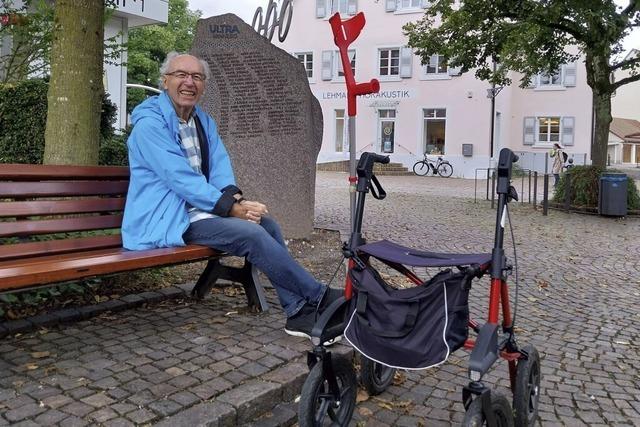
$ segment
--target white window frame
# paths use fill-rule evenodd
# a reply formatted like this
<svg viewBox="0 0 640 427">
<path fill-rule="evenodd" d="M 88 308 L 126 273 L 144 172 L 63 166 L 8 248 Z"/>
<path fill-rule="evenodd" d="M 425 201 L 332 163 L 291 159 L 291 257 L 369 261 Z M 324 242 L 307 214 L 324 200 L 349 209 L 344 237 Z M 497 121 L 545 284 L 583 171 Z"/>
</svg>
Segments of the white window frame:
<svg viewBox="0 0 640 427">
<path fill-rule="evenodd" d="M 316 11 L 315 18 L 320 19 L 328 20 L 338 11 L 342 17 L 354 16 L 358 11 L 357 0 L 316 0 Z"/>
<path fill-rule="evenodd" d="M 332 15 L 338 12 L 342 15 L 348 15 L 349 1 L 347 0 L 328 0 L 330 7 L 327 9 L 330 10 L 330 15 Z M 344 10 L 342 10 L 341 6 L 344 6 Z"/>
<path fill-rule="evenodd" d="M 421 9 L 422 1 L 423 0 L 397 0 L 397 10 L 414 10 Z"/>
<path fill-rule="evenodd" d="M 342 62 L 340 52 L 336 50 L 334 53 L 333 65 L 332 76 L 332 83 L 344 83 L 345 80 L 344 75 L 340 75 L 340 72 L 344 74 L 342 70 Z M 352 68 L 354 69 L 354 79 L 358 70 L 357 63 L 357 53 L 356 49 L 349 49 L 347 53 L 353 64 Z"/>
<path fill-rule="evenodd" d="M 548 148 L 553 147 L 554 143 L 562 144 L 562 115 L 535 115 L 535 138 L 534 147 L 539 147 Z M 542 119 L 558 119 L 558 139 L 554 141 L 549 140 L 547 141 L 542 141 L 540 137 L 541 136 L 540 132 L 541 122 Z M 550 138 L 551 134 L 550 129 L 551 124 L 547 124 L 547 134 Z"/>
<path fill-rule="evenodd" d="M 437 59 L 436 72 L 434 73 L 430 73 L 426 70 L 428 70 L 429 64 L 424 64 L 422 67 L 422 73 L 421 80 L 447 80 L 452 78 L 449 72 L 449 67 L 447 62 L 447 69 L 443 72 L 437 72 L 438 68 L 440 68 L 440 57 L 444 58 L 444 55 L 436 54 L 432 56 L 436 56 L 439 58 Z"/>
<path fill-rule="evenodd" d="M 333 109 L 334 123 L 334 134 L 333 147 L 336 153 L 344 153 L 349 151 L 347 133 L 347 116 L 345 108 L 339 108 Z M 342 120 L 342 147 L 340 151 L 337 150 L 338 128 L 338 120 Z M 340 110 L 342 113 L 342 117 L 338 116 Z"/>
<path fill-rule="evenodd" d="M 564 70 L 562 66 L 553 74 L 541 73 L 536 76 L 536 90 L 540 90 L 544 91 L 549 90 L 566 90 L 565 86 L 563 85 L 564 75 Z M 552 80 L 554 76 L 557 76 L 557 82 L 553 83 Z"/>
<path fill-rule="evenodd" d="M 419 154 L 423 154 L 426 147 L 425 143 L 426 141 L 426 129 L 425 122 L 432 120 L 444 120 L 445 131 L 445 135 L 444 148 L 443 153 L 438 154 L 442 156 L 446 155 L 447 151 L 447 141 L 448 127 L 447 112 L 448 108 L 445 106 L 431 106 L 427 107 L 423 107 L 420 109 L 421 125 L 421 137 L 419 143 Z M 426 110 L 444 110 L 445 114 L 444 117 L 425 117 Z M 432 156 L 436 156 L 436 154 L 427 153 L 427 155 Z"/>
<path fill-rule="evenodd" d="M 314 66 L 315 55 L 313 51 L 299 51 L 293 53 L 293 56 L 301 62 L 304 68 L 307 73 L 307 77 L 310 82 L 313 82 L 315 77 Z M 308 62 L 308 56 L 311 55 L 311 62 L 310 60 L 311 69 L 307 68 Z M 304 55 L 305 57 L 304 61 L 299 58 L 300 55 Z M 311 71 L 311 75 L 309 75 L 309 71 Z"/>
<path fill-rule="evenodd" d="M 424 0 L 396 0 L 396 7 L 393 13 L 397 15 L 404 14 L 424 13 L 424 9 L 430 4 L 430 1 Z M 404 1 L 408 1 L 409 5 L 405 6 L 403 5 Z M 416 2 L 417 6 L 412 5 Z"/>
<path fill-rule="evenodd" d="M 397 127 L 398 109 L 395 107 L 377 107 L 376 110 L 376 118 L 377 116 L 376 125 L 377 144 L 376 148 L 379 153 L 390 154 L 396 152 L 397 139 L 397 135 L 398 125 Z M 389 121 L 393 122 L 393 151 L 385 153 L 383 149 L 382 138 L 382 131 L 381 127 L 382 121 Z M 394 111 L 394 117 L 381 117 L 380 111 Z"/>
<path fill-rule="evenodd" d="M 577 63 L 573 62 L 561 65 L 554 75 L 558 76 L 556 84 L 550 81 L 546 81 L 549 75 L 545 73 L 540 73 L 532 77 L 530 84 L 527 87 L 536 91 L 563 91 L 576 86 L 576 73 Z"/>
<path fill-rule="evenodd" d="M 382 46 L 377 49 L 376 61 L 377 79 L 384 81 L 398 81 L 402 80 L 401 75 L 402 48 L 399 46 Z M 382 51 L 388 51 L 390 55 L 393 50 L 397 50 L 397 73 L 395 74 L 382 75 L 380 72 L 382 67 Z M 386 69 L 390 70 L 391 68 L 390 61 L 389 57 L 389 63 Z"/>
</svg>

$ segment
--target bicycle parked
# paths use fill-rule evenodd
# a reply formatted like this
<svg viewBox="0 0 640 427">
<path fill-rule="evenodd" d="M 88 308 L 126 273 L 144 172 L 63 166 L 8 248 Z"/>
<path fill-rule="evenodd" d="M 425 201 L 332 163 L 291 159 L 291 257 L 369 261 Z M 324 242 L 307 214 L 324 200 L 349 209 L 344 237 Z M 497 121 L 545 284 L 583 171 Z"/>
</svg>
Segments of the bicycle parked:
<svg viewBox="0 0 640 427">
<path fill-rule="evenodd" d="M 443 159 L 442 156 L 438 156 L 437 160 L 435 162 L 429 158 L 425 152 L 424 159 L 416 162 L 413 166 L 413 171 L 416 175 L 420 176 L 424 176 L 431 172 L 435 175 L 437 174 L 441 176 L 446 178 L 450 177 L 453 173 L 453 168 L 449 161 Z"/>
</svg>

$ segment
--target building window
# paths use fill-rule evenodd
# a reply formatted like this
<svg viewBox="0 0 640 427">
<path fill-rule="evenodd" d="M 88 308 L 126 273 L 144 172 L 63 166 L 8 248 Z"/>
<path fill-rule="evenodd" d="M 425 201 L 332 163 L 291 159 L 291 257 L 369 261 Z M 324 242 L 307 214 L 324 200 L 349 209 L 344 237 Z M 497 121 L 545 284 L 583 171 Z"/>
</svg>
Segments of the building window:
<svg viewBox="0 0 640 427">
<path fill-rule="evenodd" d="M 337 12 L 344 15 L 348 13 L 348 0 L 331 0 L 331 10 L 333 15 Z"/>
<path fill-rule="evenodd" d="M 562 72 L 560 67 L 554 73 L 550 74 L 539 74 L 539 87 L 552 86 L 558 86 L 562 85 Z"/>
<path fill-rule="evenodd" d="M 379 49 L 379 76 L 395 76 L 399 75 L 400 51 L 399 47 L 392 49 Z"/>
<path fill-rule="evenodd" d="M 542 143 L 554 143 L 560 141 L 560 117 L 538 117 L 538 137 L 537 142 Z"/>
<path fill-rule="evenodd" d="M 447 69 L 448 67 L 446 58 L 442 55 L 435 54 L 430 57 L 430 61 L 425 67 L 425 71 L 426 75 L 438 75 L 447 74 Z"/>
<path fill-rule="evenodd" d="M 523 145 L 537 146 L 543 148 L 550 147 L 555 143 L 559 143 L 564 146 L 570 146 L 574 145 L 575 124 L 575 117 L 569 116 L 531 116 L 524 117 L 523 140 Z"/>
<path fill-rule="evenodd" d="M 345 122 L 345 109 L 334 109 L 335 117 L 335 152 L 344 152 L 349 150 L 347 138 L 345 136 L 346 129 Z"/>
<path fill-rule="evenodd" d="M 425 154 L 442 155 L 445 153 L 446 136 L 446 109 L 423 109 L 423 149 Z"/>
<path fill-rule="evenodd" d="M 421 7 L 421 0 L 399 0 L 398 3 L 398 10 L 409 9 L 416 9 Z"/>
<path fill-rule="evenodd" d="M 378 138 L 380 142 L 380 151 L 384 153 L 394 153 L 395 135 L 395 131 L 396 109 L 378 109 Z"/>
<path fill-rule="evenodd" d="M 344 77 L 344 72 L 340 55 L 339 51 L 335 51 L 335 58 L 334 62 L 336 70 L 333 76 Z M 349 50 L 348 53 L 353 74 L 355 77 L 356 69 L 356 50 Z"/>
<path fill-rule="evenodd" d="M 295 54 L 295 55 L 302 64 L 306 70 L 307 76 L 310 80 L 313 76 L 313 53 L 307 52 L 309 53 L 299 53 Z"/>
</svg>

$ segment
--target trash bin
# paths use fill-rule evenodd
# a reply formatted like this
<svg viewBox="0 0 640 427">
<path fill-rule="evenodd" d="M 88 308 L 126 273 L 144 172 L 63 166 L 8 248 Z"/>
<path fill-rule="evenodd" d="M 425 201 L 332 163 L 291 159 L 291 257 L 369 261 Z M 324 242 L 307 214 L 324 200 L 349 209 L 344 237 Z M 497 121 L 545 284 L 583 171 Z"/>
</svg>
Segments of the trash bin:
<svg viewBox="0 0 640 427">
<path fill-rule="evenodd" d="M 626 174 L 620 173 L 603 173 L 600 178 L 599 187 L 599 197 L 598 210 L 600 215 L 617 216 L 627 216 L 627 191 L 628 179 Z"/>
</svg>

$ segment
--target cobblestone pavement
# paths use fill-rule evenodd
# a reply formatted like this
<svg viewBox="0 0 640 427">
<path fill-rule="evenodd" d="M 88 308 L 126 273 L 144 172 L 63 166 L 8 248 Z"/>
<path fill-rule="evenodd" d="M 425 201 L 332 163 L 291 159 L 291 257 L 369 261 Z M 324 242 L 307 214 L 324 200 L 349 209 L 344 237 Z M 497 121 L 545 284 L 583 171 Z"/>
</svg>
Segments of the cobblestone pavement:
<svg viewBox="0 0 640 427">
<path fill-rule="evenodd" d="M 296 404 L 273 405 L 296 398 L 307 372 L 304 356 L 309 347 L 307 340 L 286 336 L 282 330 L 284 319 L 272 291 L 267 292 L 274 309 L 260 314 L 246 313 L 243 297 L 227 287 L 227 295 L 219 293 L 201 304 L 179 299 L 102 316 L 58 328 L 10 337 L 0 340 L 0 425 L 101 425 L 112 426 L 160 424 L 164 426 L 225 425 L 291 425 L 295 416 Z M 639 345 L 640 299 L 640 218 L 614 219 L 550 211 L 548 218 L 526 205 L 513 205 L 511 212 L 517 244 L 521 286 L 517 319 L 519 343 L 533 343 L 541 353 L 544 374 L 540 416 L 542 425 L 640 425 L 640 349 Z M 370 239 L 389 238 L 409 246 L 456 252 L 485 252 L 492 247 L 495 214 L 486 202 L 473 203 L 474 185 L 472 180 L 387 176 L 379 177 L 389 196 L 384 201 L 368 200 L 364 231 Z M 352 425 L 393 426 L 450 425 L 463 419 L 461 392 L 466 379 L 467 355 L 460 349 L 442 367 L 424 372 L 403 372 L 385 393 L 358 404 Z M 346 230 L 348 198 L 345 174 L 320 172 L 317 181 L 316 226 Z M 480 319 L 486 314 L 487 280 L 477 282 L 472 291 L 472 312 Z M 506 368 L 501 362 L 486 380 L 508 396 Z M 349 352 L 348 346 L 337 346 L 339 352 Z M 313 265 L 314 259 L 303 259 L 304 265 Z M 268 417 L 256 418 L 267 410 Z M 507 253 L 512 251 L 507 238 Z"/>
<path fill-rule="evenodd" d="M 540 415 L 542 425 L 640 425 L 640 273 L 640 218 L 617 219 L 565 213 L 551 210 L 546 218 L 529 205 L 514 204 L 510 210 L 517 248 L 520 286 L 517 316 L 517 336 L 520 344 L 532 343 L 541 353 L 543 376 Z M 474 184 L 472 180 L 408 177 L 379 177 L 388 195 L 384 201 L 368 200 L 363 229 L 370 240 L 388 238 L 408 246 L 455 252 L 491 252 L 496 215 L 487 202 L 473 203 Z M 469 355 L 460 349 L 441 367 L 429 371 L 403 373 L 400 384 L 392 386 L 383 394 L 359 404 L 356 410 L 356 419 L 367 420 L 366 425 L 447 425 L 460 422 L 464 415 L 461 399 L 462 386 L 469 382 L 465 374 Z M 345 174 L 320 173 L 317 186 L 316 221 L 318 226 L 346 230 L 347 209 L 341 201 L 348 197 Z M 472 291 L 470 302 L 475 318 L 487 317 L 488 281 L 477 282 Z M 508 396 L 506 363 L 498 363 L 487 380 Z M 513 247 L 509 238 L 505 238 L 506 253 L 511 255 Z"/>
</svg>

